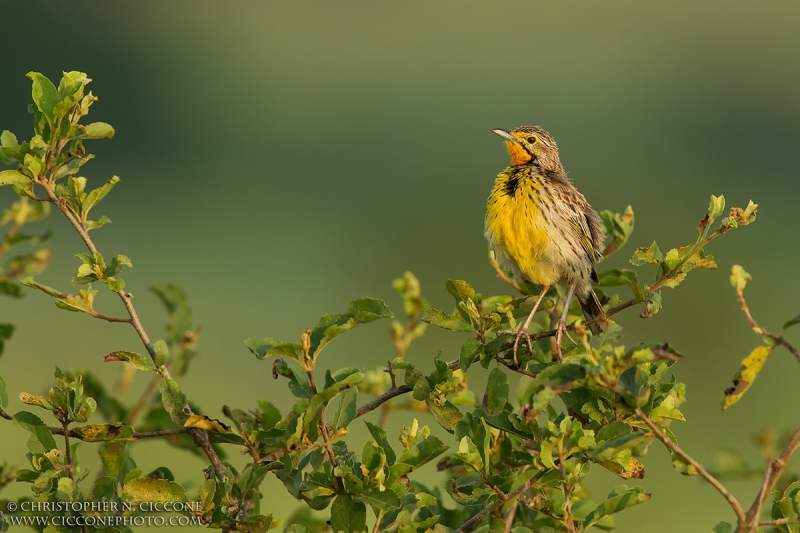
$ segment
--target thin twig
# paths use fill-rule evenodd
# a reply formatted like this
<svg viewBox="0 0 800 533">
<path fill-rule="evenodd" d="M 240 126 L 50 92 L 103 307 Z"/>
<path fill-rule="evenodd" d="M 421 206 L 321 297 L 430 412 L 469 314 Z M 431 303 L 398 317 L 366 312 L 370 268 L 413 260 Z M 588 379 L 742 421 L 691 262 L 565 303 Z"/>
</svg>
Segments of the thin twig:
<svg viewBox="0 0 800 533">
<path fill-rule="evenodd" d="M 564 461 L 563 452 L 563 443 L 559 442 L 558 446 L 559 460 L 559 470 L 561 477 L 565 501 L 565 508 L 567 524 L 567 528 L 568 533 L 575 533 L 575 527 L 570 498 L 571 498 L 571 489 L 567 481 Z"/>
<path fill-rule="evenodd" d="M 671 440 L 658 427 L 638 406 L 635 411 L 638 418 L 647 425 L 654 434 L 665 446 L 695 468 L 699 475 L 707 481 L 726 499 L 736 515 L 740 524 L 746 520 L 745 512 L 736 498 L 713 476 L 699 463 L 690 456 Z"/>
<path fill-rule="evenodd" d="M 516 365 L 512 362 L 507 361 L 498 356 L 495 356 L 495 360 L 499 363 L 517 373 L 530 377 L 536 377 L 537 375 L 536 373 L 528 371 L 528 370 L 518 365 Z"/>
<path fill-rule="evenodd" d="M 391 361 L 387 361 L 387 373 L 389 374 L 391 382 L 391 386 L 392 388 L 396 388 L 396 377 L 393 370 L 393 366 Z"/>
<path fill-rule="evenodd" d="M 758 334 L 766 336 L 775 342 L 775 343 L 783 346 L 793 354 L 798 361 L 800 361 L 800 352 L 791 344 L 781 336 L 775 335 L 760 326 L 752 316 L 743 294 L 743 288 L 737 288 L 736 293 L 741 308 L 747 320 L 751 326 Z"/>
<path fill-rule="evenodd" d="M 467 521 L 455 531 L 463 533 L 495 510 L 503 505 L 508 501 L 516 497 L 525 492 L 532 487 L 535 482 L 545 474 L 548 470 L 543 470 L 538 472 L 526 482 L 510 492 L 500 497 L 490 505 L 486 507 Z"/>
<path fill-rule="evenodd" d="M 73 464 L 71 454 L 69 439 L 69 429 L 68 431 L 69 422 L 66 418 L 62 422 L 62 426 L 65 444 L 65 454 L 66 462 L 68 470 L 68 477 L 73 480 Z"/>
<path fill-rule="evenodd" d="M 758 526 L 770 526 L 789 525 L 793 525 L 800 524 L 800 520 L 793 518 L 783 518 L 769 521 L 758 522 Z"/>
<path fill-rule="evenodd" d="M 103 320 L 113 323 L 126 323 L 131 324 L 132 322 L 130 318 L 113 317 L 107 316 L 93 311 L 89 314 L 94 317 Z"/>
</svg>

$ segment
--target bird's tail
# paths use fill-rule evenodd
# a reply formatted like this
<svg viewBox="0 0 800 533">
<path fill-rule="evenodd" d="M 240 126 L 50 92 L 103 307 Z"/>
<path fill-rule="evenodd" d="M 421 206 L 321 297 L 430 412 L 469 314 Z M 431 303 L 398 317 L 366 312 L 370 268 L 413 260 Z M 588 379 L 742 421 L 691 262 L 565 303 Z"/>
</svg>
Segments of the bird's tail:
<svg viewBox="0 0 800 533">
<path fill-rule="evenodd" d="M 585 317 L 587 321 L 602 317 L 604 316 L 604 311 L 600 302 L 593 290 L 590 290 L 585 300 L 580 300 L 580 304 L 584 313 Z M 598 335 L 602 332 L 605 332 L 607 328 L 607 324 L 604 320 L 588 326 L 594 335 Z"/>
</svg>

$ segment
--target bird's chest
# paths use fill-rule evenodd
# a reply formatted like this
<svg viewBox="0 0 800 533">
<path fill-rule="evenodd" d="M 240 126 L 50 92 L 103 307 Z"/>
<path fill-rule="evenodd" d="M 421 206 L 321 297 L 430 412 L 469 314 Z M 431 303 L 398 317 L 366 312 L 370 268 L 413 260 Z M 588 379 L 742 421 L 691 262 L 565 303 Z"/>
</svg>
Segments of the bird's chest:
<svg viewBox="0 0 800 533">
<path fill-rule="evenodd" d="M 546 208 L 543 204 L 542 183 L 533 177 L 516 175 L 499 175 L 487 204 L 486 233 L 498 256 L 506 255 L 521 272 L 535 281 L 543 277 L 550 277 L 550 273 L 538 272 L 544 268 L 548 270 L 546 263 L 550 254 L 551 240 Z"/>
</svg>

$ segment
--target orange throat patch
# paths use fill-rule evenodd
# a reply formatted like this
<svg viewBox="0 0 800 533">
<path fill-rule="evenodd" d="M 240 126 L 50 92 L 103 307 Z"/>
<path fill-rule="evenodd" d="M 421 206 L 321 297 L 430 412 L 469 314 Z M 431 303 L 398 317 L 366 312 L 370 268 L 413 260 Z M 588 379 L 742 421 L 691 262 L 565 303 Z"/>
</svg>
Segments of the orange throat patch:
<svg viewBox="0 0 800 533">
<path fill-rule="evenodd" d="M 507 149 L 511 157 L 511 161 L 512 165 L 520 165 L 525 164 L 531 161 L 532 157 L 525 149 L 518 144 L 510 141 L 506 141 Z"/>
</svg>

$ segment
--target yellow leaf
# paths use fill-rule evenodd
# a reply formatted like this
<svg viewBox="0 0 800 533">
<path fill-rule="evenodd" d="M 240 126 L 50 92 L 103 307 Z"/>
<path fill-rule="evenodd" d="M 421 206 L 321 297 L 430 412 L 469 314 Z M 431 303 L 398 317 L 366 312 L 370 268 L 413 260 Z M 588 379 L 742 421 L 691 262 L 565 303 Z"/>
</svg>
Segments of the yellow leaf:
<svg viewBox="0 0 800 533">
<path fill-rule="evenodd" d="M 755 379 L 763 366 L 767 358 L 772 350 L 772 346 L 759 346 L 752 351 L 741 363 L 741 368 L 734 377 L 733 382 L 733 386 L 725 390 L 722 405 L 723 411 L 737 402 L 747 390 Z"/>
<path fill-rule="evenodd" d="M 623 469 L 621 465 L 614 461 L 606 461 L 599 463 L 599 464 L 623 479 L 643 479 L 645 476 L 645 469 L 644 465 L 634 458 L 631 458 L 628 467 Z"/>
<path fill-rule="evenodd" d="M 222 433 L 232 433 L 231 428 L 216 419 L 212 419 L 204 415 L 193 415 L 186 420 L 183 427 L 195 428 Z"/>
</svg>

